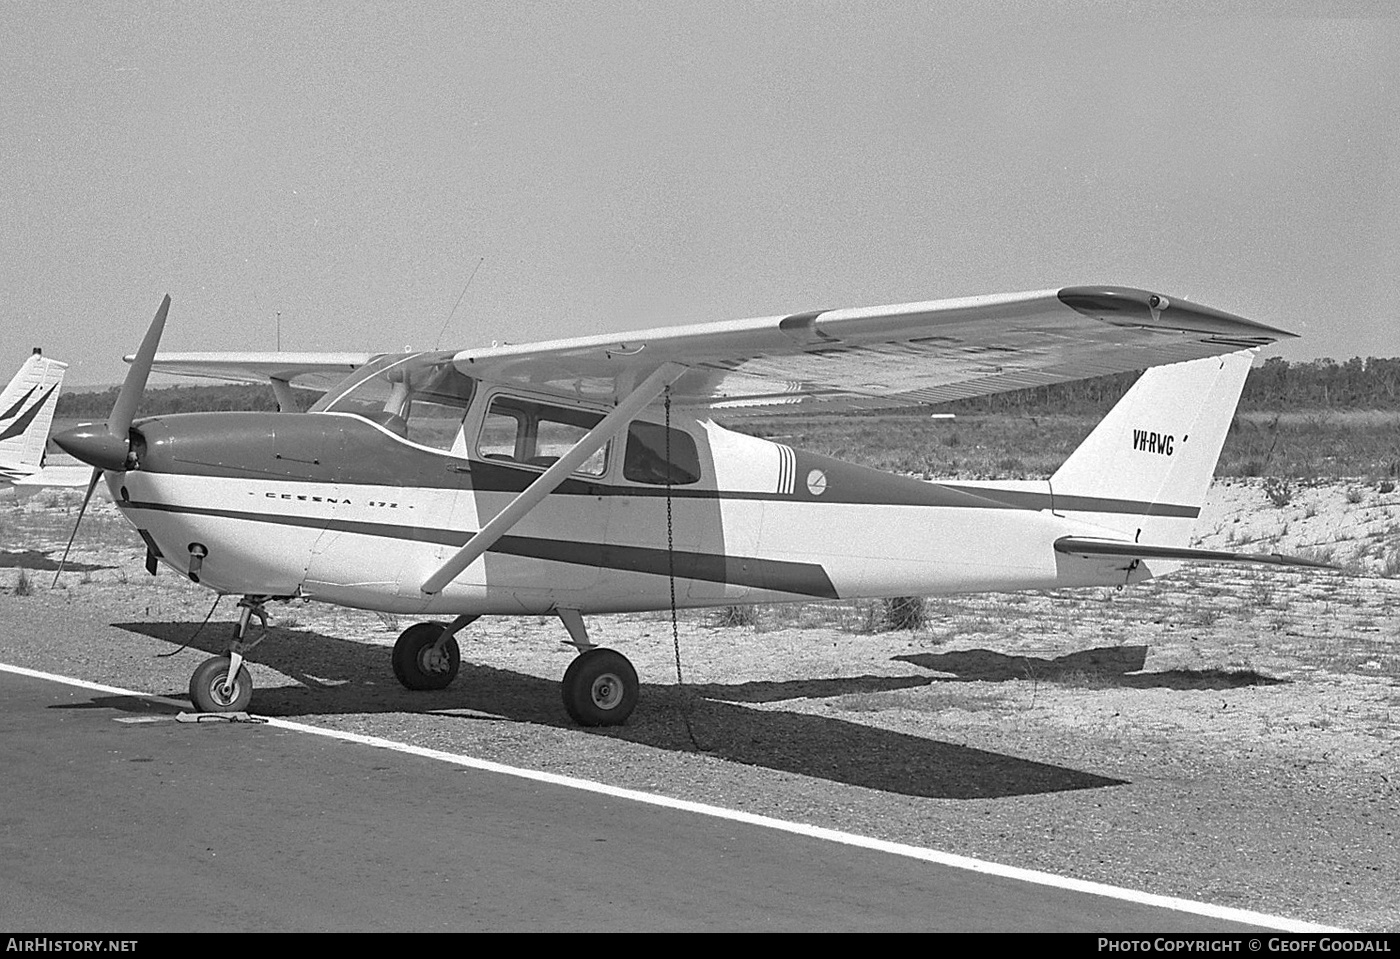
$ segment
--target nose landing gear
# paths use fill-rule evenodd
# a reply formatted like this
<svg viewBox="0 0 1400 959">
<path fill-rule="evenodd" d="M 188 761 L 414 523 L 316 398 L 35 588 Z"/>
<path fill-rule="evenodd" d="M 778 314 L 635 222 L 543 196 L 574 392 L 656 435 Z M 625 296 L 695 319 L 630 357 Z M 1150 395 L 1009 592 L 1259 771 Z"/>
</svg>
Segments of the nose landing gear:
<svg viewBox="0 0 1400 959">
<path fill-rule="evenodd" d="M 234 675 L 230 656 L 216 656 L 205 661 L 194 672 L 190 681 L 190 699 L 197 712 L 245 712 L 251 698 L 253 686 L 248 670 L 240 664 Z M 233 682 L 228 681 L 233 673 Z"/>
<path fill-rule="evenodd" d="M 239 603 L 239 617 L 230 640 L 228 654 L 209 658 L 195 670 L 190 680 L 189 695 L 196 712 L 241 712 L 246 710 L 252 696 L 253 685 L 249 672 L 243 665 L 244 655 L 266 638 L 268 626 L 267 615 L 263 605 L 267 598 L 246 596 Z M 250 621 L 253 616 L 258 617 L 261 633 L 253 642 L 245 642 Z"/>
</svg>

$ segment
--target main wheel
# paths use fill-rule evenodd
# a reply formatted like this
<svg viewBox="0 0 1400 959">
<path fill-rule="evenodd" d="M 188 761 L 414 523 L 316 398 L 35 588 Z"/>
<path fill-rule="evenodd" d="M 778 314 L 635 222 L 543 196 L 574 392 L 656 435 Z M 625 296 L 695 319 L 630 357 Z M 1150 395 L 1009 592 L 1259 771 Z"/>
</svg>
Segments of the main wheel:
<svg viewBox="0 0 1400 959">
<path fill-rule="evenodd" d="M 639 695 L 639 681 L 634 668 L 622 654 L 610 649 L 594 648 L 581 653 L 568 667 L 561 684 L 564 707 L 575 722 L 585 726 L 618 725 L 624 723 L 636 705 Z"/>
<path fill-rule="evenodd" d="M 238 712 L 245 711 L 251 699 L 254 686 L 246 667 L 240 665 L 231 687 L 226 689 L 231 661 L 230 656 L 216 656 L 205 661 L 193 673 L 189 688 L 190 699 L 197 712 Z"/>
<path fill-rule="evenodd" d="M 403 686 L 411 690 L 438 690 L 446 688 L 456 678 L 460 665 L 460 651 L 455 637 L 448 640 L 440 651 L 434 651 L 434 646 L 446 627 L 440 623 L 425 622 L 413 625 L 404 631 L 397 640 L 392 655 L 394 673 Z"/>
</svg>

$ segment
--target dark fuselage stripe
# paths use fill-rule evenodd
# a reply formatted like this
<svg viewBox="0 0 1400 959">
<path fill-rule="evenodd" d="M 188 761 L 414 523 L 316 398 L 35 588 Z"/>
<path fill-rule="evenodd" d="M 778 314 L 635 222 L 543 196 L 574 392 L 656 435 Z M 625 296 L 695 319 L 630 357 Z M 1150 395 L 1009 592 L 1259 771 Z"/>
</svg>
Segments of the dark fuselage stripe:
<svg viewBox="0 0 1400 959">
<path fill-rule="evenodd" d="M 1076 495 L 1054 494 L 1025 490 L 1011 490 L 943 483 L 938 485 L 983 497 L 1010 508 L 1030 510 L 1052 510 L 1056 512 L 1092 512 L 1187 518 L 1197 518 L 1201 508 L 1187 505 Z"/>
<path fill-rule="evenodd" d="M 965 485 L 953 481 L 927 482 L 852 466 L 834 460 L 803 454 L 785 458 L 780 450 L 780 491 L 742 491 L 699 488 L 608 484 L 573 476 L 549 495 L 600 498 L 665 498 L 708 501 L 797 502 L 831 505 L 963 507 L 967 508 L 1072 511 L 1191 518 L 1198 516 L 1200 507 L 1133 500 Z M 453 468 L 454 481 L 443 482 L 447 470 L 439 463 L 436 469 L 406 468 L 402 475 L 388 471 L 382 476 L 361 476 L 348 469 L 333 480 L 287 472 L 258 471 L 240 467 L 183 460 L 174 461 L 178 469 L 152 469 L 148 472 L 265 481 L 300 483 L 332 483 L 343 488 L 390 485 L 430 489 L 514 494 L 525 490 L 542 471 L 474 460 L 460 461 L 462 469 Z M 829 482 L 817 494 L 810 491 L 804 482 L 796 482 L 796 474 L 809 466 L 825 470 Z"/>
<path fill-rule="evenodd" d="M 828 599 L 839 597 L 824 568 L 817 564 L 678 550 L 669 555 L 666 549 L 505 535 L 487 552 L 579 565 L 667 576 L 673 565 L 676 578 L 731 584 Z M 127 501 L 120 504 L 124 510 L 142 510 L 222 518 L 340 532 L 457 547 L 465 545 L 474 534 L 463 531 L 386 524 L 146 502 Z"/>
<path fill-rule="evenodd" d="M 709 490 L 674 487 L 669 491 L 671 498 L 727 501 L 800 502 L 818 505 L 923 506 L 951 508 L 1012 509 L 1033 511 L 1090 512 L 1187 518 L 1197 518 L 1201 509 L 1188 505 L 1077 495 L 960 485 L 952 482 L 922 483 L 922 489 L 910 488 L 903 497 L 896 490 L 882 489 L 879 495 L 869 495 L 858 489 L 828 489 L 821 497 L 809 495 L 805 489 L 783 493 Z M 597 485 L 589 489 L 563 488 L 550 495 L 580 495 L 600 497 L 664 498 L 669 494 L 665 487 L 626 487 Z M 474 491 L 514 493 L 524 489 L 528 482 L 517 485 L 474 485 Z"/>
</svg>

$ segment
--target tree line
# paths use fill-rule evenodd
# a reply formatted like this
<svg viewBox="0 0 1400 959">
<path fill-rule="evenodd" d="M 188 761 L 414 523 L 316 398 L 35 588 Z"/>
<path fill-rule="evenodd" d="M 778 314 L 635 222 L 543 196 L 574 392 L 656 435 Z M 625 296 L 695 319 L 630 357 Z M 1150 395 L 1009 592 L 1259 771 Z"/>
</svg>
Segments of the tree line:
<svg viewBox="0 0 1400 959">
<path fill-rule="evenodd" d="M 148 389 L 142 397 L 138 415 L 147 416 L 206 411 L 277 411 L 277 404 L 270 386 L 226 384 L 207 386 L 180 386 Z M 60 396 L 55 415 L 61 418 L 104 418 L 110 413 L 120 388 L 112 387 L 105 390 L 85 393 L 65 392 Z M 299 389 L 294 391 L 300 409 L 306 409 L 319 397 L 318 393 Z"/>
<path fill-rule="evenodd" d="M 1250 370 L 1239 406 L 1244 411 L 1264 410 L 1271 411 L 1330 409 L 1400 409 L 1400 358 L 1354 358 L 1341 362 L 1326 358 L 1293 363 L 1275 356 Z M 1138 373 L 1125 373 L 956 401 L 940 405 L 940 409 L 956 412 L 1079 413 L 1107 410 L 1137 378 Z M 275 411 L 277 407 L 270 387 L 249 385 L 217 385 L 209 386 L 180 386 L 148 390 L 142 399 L 140 416 L 200 411 L 247 410 Z M 66 418 L 103 418 L 111 411 L 119 388 L 96 392 L 62 394 L 55 415 Z M 306 409 L 320 394 L 296 389 L 299 408 Z"/>
<path fill-rule="evenodd" d="M 1274 356 L 1250 370 L 1238 407 L 1241 411 L 1338 410 L 1400 410 L 1400 358 L 1354 358 L 1341 362 L 1326 358 L 1293 363 Z M 1104 412 L 1116 402 L 1140 375 L 1132 372 L 955 401 L 941 406 L 948 411 L 1053 413 Z"/>
</svg>

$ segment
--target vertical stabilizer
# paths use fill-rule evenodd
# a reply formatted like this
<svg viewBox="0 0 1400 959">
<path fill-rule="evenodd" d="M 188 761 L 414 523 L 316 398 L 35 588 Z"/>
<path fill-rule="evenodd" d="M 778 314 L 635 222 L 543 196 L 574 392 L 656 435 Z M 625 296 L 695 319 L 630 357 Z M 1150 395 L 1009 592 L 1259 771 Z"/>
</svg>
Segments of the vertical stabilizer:
<svg viewBox="0 0 1400 959">
<path fill-rule="evenodd" d="M 36 473 L 43 465 L 45 449 L 67 364 L 44 357 L 37 349 L 25 362 L 0 396 L 0 475 L 13 480 Z"/>
<path fill-rule="evenodd" d="M 1148 369 L 1054 475 L 1050 482 L 1055 511 L 1108 529 L 1113 535 L 1137 542 L 1186 546 L 1208 490 L 1255 351 L 1248 350 L 1226 355 Z"/>
</svg>

